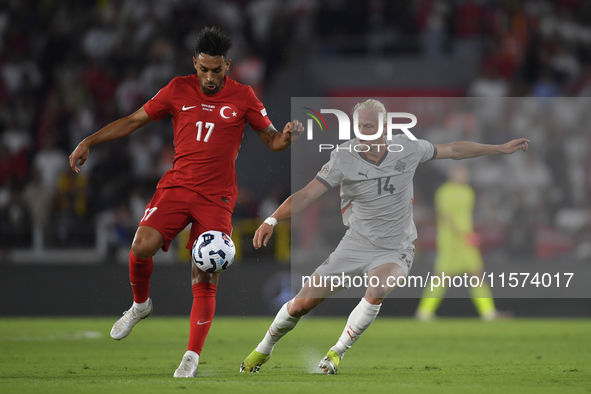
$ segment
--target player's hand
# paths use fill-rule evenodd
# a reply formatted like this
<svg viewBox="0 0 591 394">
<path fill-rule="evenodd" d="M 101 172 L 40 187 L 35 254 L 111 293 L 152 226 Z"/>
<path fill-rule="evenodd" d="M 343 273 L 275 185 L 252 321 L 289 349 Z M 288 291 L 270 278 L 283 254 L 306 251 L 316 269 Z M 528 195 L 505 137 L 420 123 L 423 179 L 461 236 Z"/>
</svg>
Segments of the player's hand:
<svg viewBox="0 0 591 394">
<path fill-rule="evenodd" d="M 508 142 L 500 146 L 501 148 L 501 152 L 505 154 L 511 154 L 520 149 L 526 152 L 528 148 L 528 145 L 531 141 L 525 138 L 519 138 L 521 139 L 516 139 Z"/>
<path fill-rule="evenodd" d="M 80 173 L 80 168 L 77 167 L 77 165 L 83 165 L 87 159 L 89 155 L 89 147 L 83 142 L 81 142 L 72 153 L 69 157 L 69 163 L 72 170 L 76 173 Z"/>
<path fill-rule="evenodd" d="M 260 227 L 256 231 L 253 240 L 253 245 L 256 249 L 260 249 L 261 245 L 266 247 L 273 233 L 274 227 L 271 225 L 266 223 L 262 223 Z"/>
<path fill-rule="evenodd" d="M 296 141 L 304 131 L 304 129 L 303 125 L 300 121 L 296 120 L 294 120 L 291 122 L 286 124 L 286 125 L 283 130 L 282 138 L 286 138 L 290 140 L 292 142 Z"/>
</svg>

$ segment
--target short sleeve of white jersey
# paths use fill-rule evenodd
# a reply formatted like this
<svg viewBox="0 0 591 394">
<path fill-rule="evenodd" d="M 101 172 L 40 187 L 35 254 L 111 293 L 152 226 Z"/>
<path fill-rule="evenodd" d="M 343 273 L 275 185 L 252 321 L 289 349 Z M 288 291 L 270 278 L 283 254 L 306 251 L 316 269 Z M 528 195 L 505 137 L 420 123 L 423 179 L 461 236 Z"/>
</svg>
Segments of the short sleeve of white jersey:
<svg viewBox="0 0 591 394">
<path fill-rule="evenodd" d="M 325 164 L 322 168 L 317 174 L 315 178 L 325 185 L 329 189 L 338 185 L 342 183 L 344 177 L 340 167 L 340 162 L 337 156 L 336 150 L 331 151 L 331 156 L 329 162 Z"/>
<path fill-rule="evenodd" d="M 430 160 L 434 159 L 437 153 L 435 146 L 431 143 L 425 140 L 418 139 L 418 140 L 413 141 L 417 147 L 417 153 L 420 158 L 420 163 Z"/>
</svg>

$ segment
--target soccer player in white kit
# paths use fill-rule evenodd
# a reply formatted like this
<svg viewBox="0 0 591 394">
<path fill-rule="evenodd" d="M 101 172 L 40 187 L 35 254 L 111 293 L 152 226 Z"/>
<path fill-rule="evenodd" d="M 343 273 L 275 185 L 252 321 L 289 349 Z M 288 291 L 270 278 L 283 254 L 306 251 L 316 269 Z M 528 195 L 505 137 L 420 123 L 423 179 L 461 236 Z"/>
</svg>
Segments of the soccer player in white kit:
<svg viewBox="0 0 591 394">
<path fill-rule="evenodd" d="M 331 188 L 340 185 L 341 209 L 344 224 L 349 228 L 334 252 L 316 270 L 297 295 L 282 307 L 257 348 L 245 359 L 240 368 L 240 372 L 258 372 L 263 364 L 269 360 L 274 347 L 281 337 L 294 328 L 300 319 L 327 298 L 345 287 L 332 289 L 330 279 L 325 285 L 318 287 L 325 277 L 341 277 L 368 276 L 368 286 L 364 296 L 351 313 L 340 338 L 318 365 L 326 374 L 335 374 L 345 353 L 376 318 L 383 300 L 394 289 L 397 277 L 408 275 L 414 259 L 414 240 L 418 237 L 412 216 L 413 194 L 412 180 L 418 164 L 429 160 L 449 158 L 458 160 L 492 154 L 510 154 L 520 149 L 526 151 L 530 141 L 524 138 L 513 140 L 502 145 L 488 145 L 466 142 L 434 145 L 424 140 L 412 140 L 403 134 L 395 135 L 388 141 L 383 134 L 373 140 L 353 139 L 342 144 L 331 153 L 330 159 L 307 186 L 290 196 L 256 231 L 253 242 L 255 248 L 266 246 L 273 232 L 274 225 L 300 211 Z M 357 112 L 359 132 L 363 135 L 372 136 L 377 134 L 381 112 L 385 123 L 388 113 L 380 101 L 370 99 L 356 105 L 353 111 Z M 358 152 L 352 147 L 359 144 L 366 145 L 365 152 Z"/>
</svg>

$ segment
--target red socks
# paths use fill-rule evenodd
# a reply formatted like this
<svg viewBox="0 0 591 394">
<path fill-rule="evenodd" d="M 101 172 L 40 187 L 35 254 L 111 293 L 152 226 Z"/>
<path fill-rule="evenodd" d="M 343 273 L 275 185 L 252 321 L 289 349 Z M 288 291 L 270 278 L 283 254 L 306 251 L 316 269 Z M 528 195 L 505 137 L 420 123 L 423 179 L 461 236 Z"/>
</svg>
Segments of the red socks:
<svg viewBox="0 0 591 394">
<path fill-rule="evenodd" d="M 189 338 L 188 349 L 200 354 L 211 325 L 215 311 L 215 298 L 217 290 L 217 286 L 208 282 L 201 282 L 192 286 L 193 296 L 193 303 L 190 318 L 190 334 Z M 141 303 L 147 301 L 149 294 L 149 289 L 150 279 L 153 269 L 153 262 L 152 258 L 138 258 L 130 250 L 129 257 L 129 263 L 130 279 L 134 296 L 134 302 Z"/>
<path fill-rule="evenodd" d="M 192 289 L 194 298 L 190 318 L 190 336 L 187 350 L 193 351 L 200 355 L 214 316 L 215 310 L 215 298 L 217 290 L 217 286 L 208 282 L 200 282 L 192 286 Z"/>
<path fill-rule="evenodd" d="M 149 294 L 149 289 L 150 279 L 153 269 L 153 261 L 152 257 L 148 258 L 137 258 L 130 250 L 129 255 L 129 264 L 130 280 L 134 296 L 134 303 L 142 303 L 148 300 Z"/>
</svg>

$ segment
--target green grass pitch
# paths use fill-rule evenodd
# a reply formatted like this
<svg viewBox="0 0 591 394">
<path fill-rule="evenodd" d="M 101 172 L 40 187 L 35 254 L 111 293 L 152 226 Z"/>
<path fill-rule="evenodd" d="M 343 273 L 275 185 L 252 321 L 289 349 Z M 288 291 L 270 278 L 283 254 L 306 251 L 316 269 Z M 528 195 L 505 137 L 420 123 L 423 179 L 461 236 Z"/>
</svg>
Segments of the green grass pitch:
<svg viewBox="0 0 591 394">
<path fill-rule="evenodd" d="M 591 320 L 543 320 L 523 319 L 486 323 L 473 319 L 442 319 L 428 324 L 408 319 L 379 318 L 347 354 L 341 364 L 338 375 L 330 376 L 316 373 L 315 366 L 340 334 L 347 318 L 306 318 L 278 344 L 271 359 L 258 374 L 242 374 L 238 372 L 241 362 L 261 339 L 272 318 L 216 318 L 210 331 L 195 379 L 173 379 L 172 375 L 184 353 L 188 334 L 188 318 L 166 318 L 152 317 L 139 324 L 128 338 L 118 342 L 108 337 L 114 318 L 0 318 L 0 393 L 180 393 L 184 392 L 215 393 L 377 393 L 580 393 L 591 392 Z"/>
</svg>

